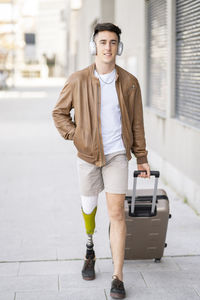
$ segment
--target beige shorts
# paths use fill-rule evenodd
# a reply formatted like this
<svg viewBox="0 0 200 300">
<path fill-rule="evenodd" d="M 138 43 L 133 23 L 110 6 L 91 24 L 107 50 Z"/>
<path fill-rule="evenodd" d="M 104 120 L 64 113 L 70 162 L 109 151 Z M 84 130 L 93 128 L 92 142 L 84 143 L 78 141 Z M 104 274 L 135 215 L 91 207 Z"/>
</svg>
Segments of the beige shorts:
<svg viewBox="0 0 200 300">
<path fill-rule="evenodd" d="M 120 151 L 112 154 L 105 155 L 106 161 L 106 165 L 102 167 L 98 167 L 83 160 L 78 157 L 77 158 L 78 173 L 79 177 L 80 191 L 81 195 L 86 196 L 93 196 L 98 194 L 105 189 L 105 192 L 117 194 L 126 194 L 128 187 L 128 161 L 126 155 L 124 151 Z"/>
</svg>

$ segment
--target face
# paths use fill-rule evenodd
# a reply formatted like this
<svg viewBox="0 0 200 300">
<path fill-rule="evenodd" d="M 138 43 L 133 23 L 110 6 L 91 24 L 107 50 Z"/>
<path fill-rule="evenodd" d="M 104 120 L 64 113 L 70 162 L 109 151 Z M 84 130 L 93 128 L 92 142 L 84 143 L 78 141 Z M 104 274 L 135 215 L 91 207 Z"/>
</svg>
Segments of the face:
<svg viewBox="0 0 200 300">
<path fill-rule="evenodd" d="M 116 33 L 108 31 L 101 31 L 95 36 L 95 40 L 97 49 L 97 53 L 96 58 L 97 58 L 99 62 L 103 63 L 108 64 L 114 63 L 116 58 L 118 46 L 118 37 Z"/>
</svg>

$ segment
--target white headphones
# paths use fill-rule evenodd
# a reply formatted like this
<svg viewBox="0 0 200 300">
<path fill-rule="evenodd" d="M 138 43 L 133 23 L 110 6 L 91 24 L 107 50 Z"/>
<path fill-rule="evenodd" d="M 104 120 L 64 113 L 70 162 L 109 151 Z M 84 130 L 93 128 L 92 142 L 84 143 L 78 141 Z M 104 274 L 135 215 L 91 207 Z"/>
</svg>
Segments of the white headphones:
<svg viewBox="0 0 200 300">
<path fill-rule="evenodd" d="M 96 42 L 95 44 L 94 38 L 94 34 L 93 34 L 90 40 L 89 47 L 91 55 L 96 55 L 97 53 Z M 117 55 L 121 56 L 123 51 L 123 43 L 120 41 L 118 44 Z"/>
</svg>

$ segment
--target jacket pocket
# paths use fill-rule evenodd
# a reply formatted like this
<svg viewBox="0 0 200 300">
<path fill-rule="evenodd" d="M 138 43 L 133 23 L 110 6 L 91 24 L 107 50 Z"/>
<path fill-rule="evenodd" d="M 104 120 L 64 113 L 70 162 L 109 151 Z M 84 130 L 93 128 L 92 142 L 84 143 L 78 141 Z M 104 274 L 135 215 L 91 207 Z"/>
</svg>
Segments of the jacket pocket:
<svg viewBox="0 0 200 300">
<path fill-rule="evenodd" d="M 77 150 L 85 156 L 89 157 L 93 157 L 94 155 L 94 150 L 92 138 L 90 134 L 86 131 L 76 129 L 76 131 L 74 135 L 73 141 L 75 146 Z"/>
</svg>

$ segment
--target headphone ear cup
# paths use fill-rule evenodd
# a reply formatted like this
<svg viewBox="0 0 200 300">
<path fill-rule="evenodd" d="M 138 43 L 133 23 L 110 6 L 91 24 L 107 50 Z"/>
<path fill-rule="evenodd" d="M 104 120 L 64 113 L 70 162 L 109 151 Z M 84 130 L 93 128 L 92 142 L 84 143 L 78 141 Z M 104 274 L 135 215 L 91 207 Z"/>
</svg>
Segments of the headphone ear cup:
<svg viewBox="0 0 200 300">
<path fill-rule="evenodd" d="M 118 46 L 117 55 L 121 56 L 123 51 L 123 43 L 121 42 L 119 42 Z"/>
<path fill-rule="evenodd" d="M 91 39 L 89 45 L 89 47 L 91 55 L 96 55 L 96 45 L 94 41 L 92 40 L 94 39 Z"/>
</svg>

